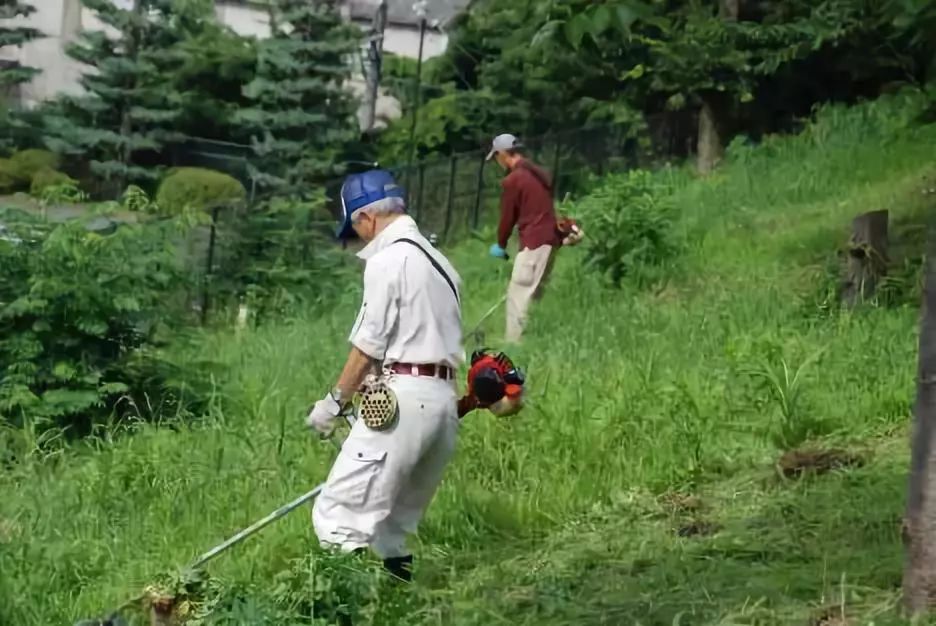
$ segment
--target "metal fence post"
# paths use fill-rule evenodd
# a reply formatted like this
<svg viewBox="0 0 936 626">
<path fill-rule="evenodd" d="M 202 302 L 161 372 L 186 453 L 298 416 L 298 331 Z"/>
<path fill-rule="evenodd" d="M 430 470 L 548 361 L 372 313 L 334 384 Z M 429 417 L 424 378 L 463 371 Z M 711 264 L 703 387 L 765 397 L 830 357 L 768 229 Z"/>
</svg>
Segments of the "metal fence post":
<svg viewBox="0 0 936 626">
<path fill-rule="evenodd" d="M 398 181 L 403 184 L 404 188 L 406 207 L 411 211 L 414 205 L 413 184 L 411 172 L 411 168 L 408 166 L 400 170 Z"/>
<path fill-rule="evenodd" d="M 453 153 L 450 159 L 449 180 L 447 198 L 445 219 L 443 231 L 443 243 L 447 243 L 451 221 L 454 199 L 455 186 L 456 182 L 457 162 L 457 156 Z"/>
<path fill-rule="evenodd" d="M 553 171 L 553 190 L 556 199 L 560 198 L 560 176 L 561 156 L 562 142 L 561 137 L 562 137 L 561 133 L 556 133 L 556 138 Z"/>
<path fill-rule="evenodd" d="M 207 315 L 210 301 L 209 294 L 209 285 L 213 267 L 214 252 L 216 236 L 216 225 L 220 206 L 215 206 L 211 212 L 211 222 L 205 274 L 203 281 L 202 301 L 201 312 L 201 324 L 204 325 L 207 320 Z"/>
<path fill-rule="evenodd" d="M 476 230 L 478 227 L 480 215 L 480 208 L 482 197 L 484 180 L 483 175 L 487 160 L 486 160 L 485 155 L 482 155 L 478 171 L 476 195 L 472 216 L 471 226 L 472 230 Z"/>
<path fill-rule="evenodd" d="M 424 185 L 425 165 L 425 161 L 420 161 L 418 165 L 418 171 L 417 175 L 418 185 L 418 191 L 415 215 L 414 216 L 416 222 L 419 223 L 422 216 L 424 193 Z"/>
</svg>

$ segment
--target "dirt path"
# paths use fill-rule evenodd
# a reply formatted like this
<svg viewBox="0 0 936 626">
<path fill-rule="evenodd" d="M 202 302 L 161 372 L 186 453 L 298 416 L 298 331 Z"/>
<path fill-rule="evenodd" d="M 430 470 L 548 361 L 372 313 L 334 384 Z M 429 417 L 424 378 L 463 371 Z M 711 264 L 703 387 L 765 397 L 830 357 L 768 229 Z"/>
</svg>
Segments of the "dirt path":
<svg viewBox="0 0 936 626">
<path fill-rule="evenodd" d="M 59 222 L 86 216 L 94 204 L 63 203 L 46 208 L 46 214 L 49 220 Z M 38 201 L 25 194 L 20 193 L 12 195 L 0 195 L 0 208 L 6 207 L 18 209 L 38 214 L 42 213 L 42 208 Z M 117 211 L 110 216 L 113 220 L 131 223 L 137 221 L 137 217 L 134 213 L 126 211 Z"/>
</svg>

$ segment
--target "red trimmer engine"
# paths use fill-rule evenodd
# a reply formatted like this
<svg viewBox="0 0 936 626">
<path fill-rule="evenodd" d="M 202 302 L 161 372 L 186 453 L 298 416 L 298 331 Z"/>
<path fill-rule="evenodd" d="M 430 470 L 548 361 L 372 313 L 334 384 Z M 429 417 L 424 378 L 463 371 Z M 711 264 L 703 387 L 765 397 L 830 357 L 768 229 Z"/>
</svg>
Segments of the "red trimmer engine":
<svg viewBox="0 0 936 626">
<path fill-rule="evenodd" d="M 504 417 L 516 414 L 523 406 L 524 377 L 522 371 L 516 367 L 506 354 L 483 349 L 474 352 L 471 359 L 471 366 L 468 373 L 466 395 L 459 404 L 459 414 L 462 415 L 475 408 L 486 408 L 499 417 Z"/>
<path fill-rule="evenodd" d="M 557 223 L 557 230 L 563 246 L 572 246 L 577 245 L 582 239 L 585 233 L 574 219 L 567 217 L 562 217 Z"/>
</svg>

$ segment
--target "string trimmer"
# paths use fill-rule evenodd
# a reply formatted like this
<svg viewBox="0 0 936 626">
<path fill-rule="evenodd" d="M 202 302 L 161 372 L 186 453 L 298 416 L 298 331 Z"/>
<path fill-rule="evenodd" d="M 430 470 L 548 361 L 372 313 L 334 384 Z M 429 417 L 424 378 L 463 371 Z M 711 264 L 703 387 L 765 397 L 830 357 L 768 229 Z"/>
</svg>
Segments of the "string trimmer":
<svg viewBox="0 0 936 626">
<path fill-rule="evenodd" d="M 182 571 L 192 572 L 199 569 L 230 548 L 258 532 L 270 524 L 317 497 L 324 487 L 324 483 L 279 508 L 198 557 Z M 123 603 L 105 617 L 81 620 L 74 626 L 125 626 L 126 622 L 119 614 L 131 606 L 144 600 L 148 595 L 144 593 Z M 506 300 L 506 296 L 502 296 L 478 321 L 473 329 L 465 335 L 472 338 L 476 346 L 483 345 L 485 336 L 482 327 L 485 322 Z M 343 415 L 349 426 L 353 426 L 356 419 L 352 412 Z M 332 437 L 333 444 L 340 449 L 340 444 Z"/>
<path fill-rule="evenodd" d="M 285 516 L 301 506 L 317 497 L 326 484 L 322 483 L 311 490 L 277 509 L 198 557 L 183 570 L 183 572 L 193 572 L 201 568 L 209 562 L 235 545 L 255 534 L 273 522 Z M 107 615 L 107 617 L 79 620 L 74 626 L 125 626 L 126 621 L 121 618 L 119 614 L 131 606 L 140 602 L 147 597 L 148 593 L 143 593 L 123 603 Z M 349 427 L 353 427 L 356 419 L 352 411 L 343 415 Z M 340 449 L 340 444 L 332 438 L 333 443 Z"/>
<path fill-rule="evenodd" d="M 472 330 L 466 335 L 471 338 L 476 346 L 480 346 L 484 344 L 485 335 L 482 327 L 484 323 L 500 306 L 504 304 L 506 300 L 506 296 L 502 296 L 500 300 L 492 306 L 490 308 L 480 319 Z"/>
</svg>

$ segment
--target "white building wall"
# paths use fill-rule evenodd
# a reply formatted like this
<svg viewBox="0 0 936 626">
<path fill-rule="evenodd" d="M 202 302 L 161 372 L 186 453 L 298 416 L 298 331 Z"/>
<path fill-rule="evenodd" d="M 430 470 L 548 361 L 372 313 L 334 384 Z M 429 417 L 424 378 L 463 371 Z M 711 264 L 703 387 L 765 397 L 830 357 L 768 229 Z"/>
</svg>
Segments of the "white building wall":
<svg viewBox="0 0 936 626">
<path fill-rule="evenodd" d="M 81 65 L 73 61 L 64 54 L 65 45 L 72 39 L 69 33 L 80 29 L 81 17 L 80 5 L 74 0 L 43 0 L 33 5 L 38 10 L 27 18 L 21 17 L 11 21 L 12 25 L 25 25 L 40 30 L 45 36 L 18 48 L 8 47 L 0 49 L 0 56 L 6 60 L 17 60 L 21 65 L 34 67 L 43 70 L 29 83 L 21 86 L 21 97 L 25 105 L 30 106 L 59 92 L 74 93 L 81 90 L 78 81 L 80 77 Z"/>
<path fill-rule="evenodd" d="M 417 60 L 419 51 L 419 30 L 414 28 L 388 26 L 385 32 L 384 41 L 384 51 Z M 448 39 L 446 35 L 438 32 L 427 30 L 424 41 L 423 58 L 425 60 L 443 54 L 447 48 Z"/>
<path fill-rule="evenodd" d="M 229 27 L 241 36 L 261 38 L 270 37 L 270 28 L 268 16 L 265 12 L 256 8 L 243 5 L 229 4 L 217 2 L 215 10 L 218 20 Z"/>
</svg>

